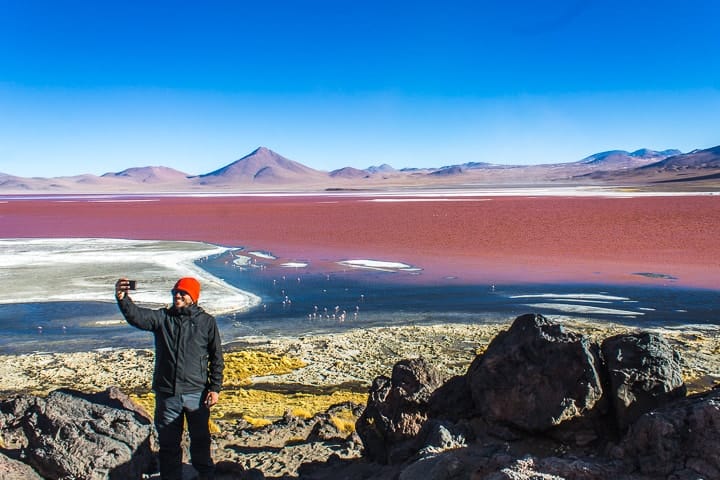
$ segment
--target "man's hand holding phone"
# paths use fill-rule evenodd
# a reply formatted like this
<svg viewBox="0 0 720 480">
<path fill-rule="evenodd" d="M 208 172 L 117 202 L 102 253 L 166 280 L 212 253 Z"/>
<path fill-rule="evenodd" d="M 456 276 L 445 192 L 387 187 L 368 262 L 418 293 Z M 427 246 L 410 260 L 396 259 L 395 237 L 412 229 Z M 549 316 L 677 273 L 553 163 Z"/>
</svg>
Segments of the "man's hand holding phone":
<svg viewBox="0 0 720 480">
<path fill-rule="evenodd" d="M 115 283 L 116 297 L 119 301 L 124 298 L 129 290 L 135 290 L 137 286 L 137 280 L 130 280 L 126 278 L 121 278 Z"/>
</svg>

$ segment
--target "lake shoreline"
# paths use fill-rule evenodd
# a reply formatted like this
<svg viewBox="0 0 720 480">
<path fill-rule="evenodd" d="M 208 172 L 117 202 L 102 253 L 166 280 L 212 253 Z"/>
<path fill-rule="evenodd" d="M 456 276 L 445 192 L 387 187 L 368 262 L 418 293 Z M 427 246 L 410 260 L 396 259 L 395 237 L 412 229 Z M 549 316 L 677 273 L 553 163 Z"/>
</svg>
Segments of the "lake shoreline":
<svg viewBox="0 0 720 480">
<path fill-rule="evenodd" d="M 112 284 L 123 275 L 139 279 L 139 289 L 131 295 L 138 305 L 156 309 L 169 299 L 168 290 L 178 276 L 196 275 L 204 286 L 199 305 L 217 317 L 225 344 L 251 337 L 277 337 L 339 332 L 352 328 L 441 323 L 496 323 L 529 312 L 562 318 L 593 319 L 599 323 L 618 322 L 637 327 L 703 324 L 715 322 L 720 291 L 683 285 L 672 277 L 655 273 L 634 274 L 632 283 L 620 285 L 576 282 L 560 283 L 523 283 L 516 279 L 505 284 L 472 284 L 457 276 L 441 278 L 431 282 L 409 264 L 353 258 L 345 262 L 327 260 L 299 267 L 265 251 L 223 249 L 201 242 L 148 241 L 107 239 L 58 238 L 20 241 L 3 239 L 6 280 L 14 286 L 0 294 L 0 330 L 3 334 L 0 353 L 24 353 L 36 351 L 87 351 L 99 348 L 145 347 L 151 345 L 151 336 L 126 325 L 112 298 Z M 60 282 L 65 286 L 59 290 L 55 287 Z"/>
<path fill-rule="evenodd" d="M 506 322 L 490 325 L 462 324 L 409 325 L 398 327 L 355 328 L 341 333 L 247 339 L 242 343 L 226 345 L 226 384 L 212 413 L 216 441 L 215 460 L 225 465 L 260 470 L 266 474 L 296 476 L 303 465 L 309 462 L 322 463 L 337 455 L 343 458 L 360 458 L 360 444 L 348 451 L 345 445 L 307 440 L 279 443 L 260 426 L 295 416 L 305 418 L 326 412 L 332 406 L 353 404 L 364 407 L 371 382 L 378 376 L 390 376 L 394 365 L 401 359 L 424 358 L 446 379 L 456 375 L 464 375 L 475 356 L 483 351 L 496 335 L 509 327 L 514 319 L 508 318 Z M 153 399 L 150 389 L 154 357 L 153 349 L 113 349 L 104 351 L 13 355 L 0 355 L 0 398 L 10 398 L 22 393 L 44 396 L 57 388 L 69 388 L 87 393 L 102 391 L 113 385 L 127 393 L 148 412 L 153 412 Z M 681 354 L 683 378 L 690 393 L 709 390 L 720 383 L 720 327 L 707 325 L 677 329 L 649 329 L 662 335 Z M 596 342 L 613 335 L 639 330 L 623 325 L 551 319 L 570 331 L 580 332 Z M 233 434 L 241 426 L 248 430 L 239 439 Z M 217 478 L 236 478 L 233 474 L 221 475 Z M 345 419 L 353 426 L 355 418 Z"/>
<path fill-rule="evenodd" d="M 425 325 L 384 326 L 368 328 L 353 328 L 342 332 L 266 338 L 248 338 L 244 341 L 225 344 L 226 355 L 236 352 L 251 351 L 300 359 L 307 366 L 280 374 L 272 373 L 253 377 L 251 383 L 311 385 L 318 387 L 329 387 L 355 382 L 368 386 L 376 376 L 389 373 L 393 365 L 401 359 L 422 357 L 434 364 L 446 377 L 462 374 L 477 353 L 483 350 L 496 334 L 509 327 L 514 318 L 508 318 L 506 322 L 490 324 L 440 323 Z M 98 391 L 114 385 L 128 392 L 149 391 L 154 353 L 151 348 L 119 348 L 67 353 L 40 352 L 15 355 L 0 355 L 0 391 L 5 395 L 16 393 L 45 394 L 57 388 L 76 388 L 86 391 Z M 547 317 L 570 331 L 578 331 L 597 341 L 616 334 L 642 330 L 657 333 L 667 338 L 671 345 L 683 354 L 687 379 L 709 383 L 720 381 L 720 325 L 697 325 L 680 328 L 641 328 L 613 323 L 600 324 L 593 321 Z"/>
</svg>

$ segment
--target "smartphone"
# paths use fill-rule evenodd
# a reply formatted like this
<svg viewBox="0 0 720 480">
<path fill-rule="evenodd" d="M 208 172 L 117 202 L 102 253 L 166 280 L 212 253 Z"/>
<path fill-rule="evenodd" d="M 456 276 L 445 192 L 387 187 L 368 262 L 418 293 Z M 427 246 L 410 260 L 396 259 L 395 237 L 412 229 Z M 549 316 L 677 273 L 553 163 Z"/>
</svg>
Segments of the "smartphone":
<svg viewBox="0 0 720 480">
<path fill-rule="evenodd" d="M 135 280 L 128 280 L 129 286 L 129 290 L 136 290 L 137 281 Z"/>
</svg>

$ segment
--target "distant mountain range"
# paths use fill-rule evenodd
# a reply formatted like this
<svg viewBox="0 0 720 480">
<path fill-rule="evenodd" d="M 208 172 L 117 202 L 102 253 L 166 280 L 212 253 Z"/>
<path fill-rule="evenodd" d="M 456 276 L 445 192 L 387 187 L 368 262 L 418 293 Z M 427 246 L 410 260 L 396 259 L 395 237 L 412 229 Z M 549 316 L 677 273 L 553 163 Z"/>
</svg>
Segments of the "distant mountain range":
<svg viewBox="0 0 720 480">
<path fill-rule="evenodd" d="M 192 175 L 164 166 L 137 167 L 98 176 L 87 174 L 75 176 L 44 178 L 37 177 L 27 178 L 0 173 L 0 193 L 146 193 L 214 191 L 219 192 L 272 191 L 311 191 L 361 189 L 488 186 L 535 185 L 636 185 L 655 186 L 673 184 L 674 188 L 680 184 L 694 188 L 706 188 L 720 190 L 720 146 L 684 153 L 677 150 L 658 151 L 643 149 L 632 152 L 617 150 L 598 153 L 575 162 L 537 165 L 503 165 L 481 162 L 469 162 L 433 168 L 408 168 L 397 170 L 386 164 L 361 169 L 347 167 L 327 172 L 313 169 L 263 147 L 219 169 L 200 175 Z"/>
<path fill-rule="evenodd" d="M 641 149 L 631 153 L 620 150 L 616 150 L 604 152 L 592 155 L 576 163 L 588 165 L 601 165 L 605 168 L 613 167 L 614 168 L 631 168 L 651 164 L 672 156 L 680 155 L 683 153 L 679 150 L 671 150 L 657 151 L 646 149 Z"/>
</svg>

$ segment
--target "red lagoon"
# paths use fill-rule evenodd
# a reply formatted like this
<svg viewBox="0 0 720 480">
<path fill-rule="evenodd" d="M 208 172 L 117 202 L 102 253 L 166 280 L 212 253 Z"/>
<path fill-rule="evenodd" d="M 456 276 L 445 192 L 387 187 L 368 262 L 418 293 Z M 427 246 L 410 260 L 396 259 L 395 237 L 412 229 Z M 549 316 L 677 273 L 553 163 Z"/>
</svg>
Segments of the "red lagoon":
<svg viewBox="0 0 720 480">
<path fill-rule="evenodd" d="M 463 196 L 455 197 L 328 195 L 307 196 L 167 196 L 6 198 L 0 205 L 0 236 L 4 238 L 56 238 L 85 237 L 199 241 L 270 252 L 284 261 L 304 260 L 316 267 L 348 259 L 368 259 L 406 263 L 423 269 L 412 281 L 431 283 L 452 278 L 462 282 L 546 282 L 647 283 L 657 284 L 673 276 L 677 285 L 719 289 L 720 277 L 720 196 L 582 197 Z"/>
</svg>

